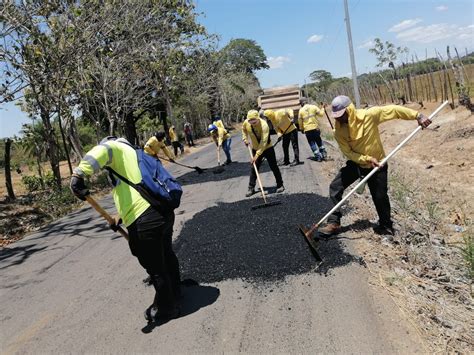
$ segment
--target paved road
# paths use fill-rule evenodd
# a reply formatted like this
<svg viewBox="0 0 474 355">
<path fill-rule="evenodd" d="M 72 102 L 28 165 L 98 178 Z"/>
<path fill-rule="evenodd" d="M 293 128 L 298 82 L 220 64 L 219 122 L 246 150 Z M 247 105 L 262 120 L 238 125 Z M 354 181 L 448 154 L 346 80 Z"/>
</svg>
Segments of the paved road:
<svg viewBox="0 0 474 355">
<path fill-rule="evenodd" d="M 306 141 L 300 135 L 300 145 L 305 165 L 281 168 L 287 191 L 277 197 L 284 204 L 251 212 L 250 207 L 261 202 L 257 194 L 251 200 L 244 197 L 248 181 L 248 153 L 237 137 L 233 139 L 233 160 L 240 162 L 229 166 L 223 174 L 206 173 L 201 175 L 183 168 L 171 166 L 172 173 L 180 178 L 184 186 L 183 203 L 177 211 L 174 236 L 184 275 L 200 281 L 200 286 L 185 288 L 182 317 L 153 329 L 147 329 L 142 313 L 151 302 L 154 291 L 143 284 L 144 272 L 130 253 L 125 240 L 113 234 L 91 208 L 86 207 L 71 214 L 1 251 L 0 264 L 0 349 L 2 354 L 25 353 L 217 353 L 228 352 L 271 353 L 411 353 L 422 350 L 416 335 L 383 290 L 368 283 L 368 271 L 361 264 L 349 240 L 327 242 L 321 249 L 327 262 L 318 270 L 294 224 L 300 221 L 308 224 L 327 209 L 327 181 L 319 177 L 322 165 L 307 159 L 309 152 Z M 200 152 L 185 158 L 181 162 L 204 167 L 215 165 L 215 149 L 207 145 Z M 267 187 L 274 187 L 274 178 L 267 168 L 263 170 L 262 179 Z M 113 208 L 110 197 L 100 202 L 112 212 Z M 277 157 L 282 155 L 280 145 L 277 149 Z"/>
</svg>

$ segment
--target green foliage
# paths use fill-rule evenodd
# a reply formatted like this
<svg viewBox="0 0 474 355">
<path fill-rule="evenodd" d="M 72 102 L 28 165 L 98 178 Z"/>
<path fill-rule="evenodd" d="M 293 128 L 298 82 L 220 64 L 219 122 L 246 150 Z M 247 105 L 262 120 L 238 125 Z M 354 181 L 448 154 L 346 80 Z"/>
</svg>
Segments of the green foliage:
<svg viewBox="0 0 474 355">
<path fill-rule="evenodd" d="M 51 171 L 45 174 L 43 179 L 40 177 L 35 175 L 29 176 L 22 176 L 22 182 L 29 193 L 41 190 L 44 188 L 48 189 L 52 189 L 56 188 L 55 178 Z"/>
<path fill-rule="evenodd" d="M 395 45 L 388 41 L 382 42 L 381 38 L 375 38 L 374 41 L 375 42 L 374 47 L 369 49 L 369 52 L 375 55 L 378 63 L 377 64 L 378 67 L 382 67 L 386 64 L 390 64 L 394 62 L 403 54 L 408 53 L 408 48 L 404 47 L 395 47 Z"/>
<path fill-rule="evenodd" d="M 221 62 L 227 67 L 232 70 L 250 73 L 253 73 L 258 70 L 263 69 L 268 69 L 269 67 L 266 61 L 267 59 L 262 48 L 253 40 L 245 39 L 233 39 L 220 51 Z"/>
</svg>

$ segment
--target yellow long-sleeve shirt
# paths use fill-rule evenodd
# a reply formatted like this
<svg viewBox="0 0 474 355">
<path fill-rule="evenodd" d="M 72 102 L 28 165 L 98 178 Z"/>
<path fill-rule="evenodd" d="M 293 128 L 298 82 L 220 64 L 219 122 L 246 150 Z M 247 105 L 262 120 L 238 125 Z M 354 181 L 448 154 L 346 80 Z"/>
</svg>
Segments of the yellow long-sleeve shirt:
<svg viewBox="0 0 474 355">
<path fill-rule="evenodd" d="M 230 138 L 230 134 L 223 128 L 219 126 L 217 126 L 217 133 L 214 129 L 213 133 L 211 133 L 211 137 L 216 144 L 216 145 L 221 146 L 224 140 Z"/>
<path fill-rule="evenodd" d="M 164 141 L 160 141 L 154 136 L 152 136 L 146 143 L 144 147 L 144 151 L 148 154 L 154 156 L 158 155 L 161 149 L 169 159 L 174 159 L 173 155 L 167 147 Z"/>
<path fill-rule="evenodd" d="M 301 131 L 306 132 L 312 130 L 318 129 L 319 126 L 318 121 L 318 117 L 322 117 L 324 113 L 323 109 L 321 109 L 315 105 L 305 104 L 299 111 L 298 120 L 298 124 Z"/>
<path fill-rule="evenodd" d="M 384 122 L 394 119 L 415 120 L 419 112 L 411 109 L 396 105 L 391 105 L 380 107 L 374 107 L 367 109 L 362 109 L 356 110 L 352 103 L 347 109 L 349 116 L 347 124 L 342 124 L 336 120 L 335 127 L 335 138 L 343 154 L 349 159 L 360 165 L 363 168 L 371 168 L 369 161 L 371 157 L 375 158 L 380 161 L 386 156 L 383 148 L 378 129 L 378 125 Z"/>
<path fill-rule="evenodd" d="M 172 127 L 169 128 L 169 133 L 170 139 L 173 143 L 174 142 L 178 141 L 178 139 L 175 129 Z"/>
<path fill-rule="evenodd" d="M 275 111 L 271 110 L 265 110 L 266 117 L 269 118 L 278 136 L 289 133 L 295 130 L 296 128 L 292 121 L 294 117 L 294 112 L 290 109 L 280 109 Z"/>
<path fill-rule="evenodd" d="M 242 140 L 248 144 L 248 137 L 250 137 L 250 142 L 252 147 L 256 152 L 255 156 L 260 156 L 264 151 L 272 146 L 272 145 L 269 133 L 269 127 L 265 120 L 258 118 L 259 122 L 255 125 L 251 125 L 248 121 L 248 119 L 245 120 L 242 126 Z M 255 131 L 255 134 L 252 132 Z"/>
<path fill-rule="evenodd" d="M 96 146 L 86 153 L 79 165 L 74 169 L 74 173 L 80 176 L 90 176 L 97 172 L 103 167 L 108 166 L 121 175 L 134 183 L 139 183 L 142 178 L 140 170 L 138 166 L 137 155 L 135 149 L 128 145 L 117 141 L 109 141 Z M 112 191 L 114 201 L 118 212 L 124 223 L 128 228 L 150 205 L 135 189 L 124 182 L 118 180 Z"/>
</svg>

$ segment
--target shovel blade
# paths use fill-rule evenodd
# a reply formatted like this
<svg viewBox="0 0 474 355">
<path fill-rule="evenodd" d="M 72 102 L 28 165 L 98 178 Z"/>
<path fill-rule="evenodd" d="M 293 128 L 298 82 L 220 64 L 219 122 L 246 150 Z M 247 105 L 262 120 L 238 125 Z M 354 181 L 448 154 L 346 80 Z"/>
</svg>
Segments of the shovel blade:
<svg viewBox="0 0 474 355">
<path fill-rule="evenodd" d="M 252 210 L 263 208 L 279 205 L 281 204 L 281 201 L 272 201 L 274 202 L 263 203 L 265 204 L 256 205 L 251 207 Z"/>
</svg>

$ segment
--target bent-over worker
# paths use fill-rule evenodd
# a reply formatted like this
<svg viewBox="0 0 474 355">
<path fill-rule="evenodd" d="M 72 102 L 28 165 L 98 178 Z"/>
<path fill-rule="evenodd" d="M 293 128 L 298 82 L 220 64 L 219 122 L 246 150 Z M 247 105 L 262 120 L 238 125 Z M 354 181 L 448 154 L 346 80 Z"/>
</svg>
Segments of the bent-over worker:
<svg viewBox="0 0 474 355">
<path fill-rule="evenodd" d="M 253 158 L 250 164 L 255 164 L 258 171 L 262 162 L 263 158 L 266 158 L 273 173 L 276 180 L 276 192 L 280 193 L 285 190 L 281 174 L 277 164 L 275 151 L 271 142 L 268 124 L 264 120 L 259 117 L 259 112 L 256 110 L 250 110 L 247 115 L 247 119 L 244 122 L 242 128 L 242 140 L 246 146 L 251 145 Z M 248 189 L 246 197 L 252 196 L 255 192 L 255 188 L 257 176 L 252 165 Z"/>
<path fill-rule="evenodd" d="M 390 105 L 365 109 L 356 109 L 349 98 L 341 95 L 336 97 L 332 102 L 332 114 L 335 119 L 335 138 L 342 152 L 348 160 L 331 183 L 329 190 L 331 200 L 335 206 L 341 200 L 345 189 L 358 179 L 368 174 L 374 168 L 380 166 L 380 162 L 385 156 L 378 128 L 379 124 L 393 119 L 416 120 L 420 126 L 427 127 L 431 122 L 426 116 L 411 109 L 396 105 Z M 373 229 L 377 234 L 395 235 L 391 218 L 391 210 L 389 198 L 387 193 L 388 189 L 387 178 L 389 165 L 385 164 L 367 181 L 379 218 L 379 225 Z M 329 235 L 338 233 L 341 229 L 340 222 L 342 214 L 339 208 L 328 219 L 326 225 L 319 229 L 320 234 Z"/>
<path fill-rule="evenodd" d="M 283 148 L 284 158 L 283 165 L 289 165 L 294 166 L 300 164 L 299 156 L 298 137 L 296 126 L 294 124 L 294 114 L 292 109 L 280 109 L 275 111 L 268 109 L 262 112 L 262 117 L 270 120 L 278 136 L 278 141 L 283 140 L 282 144 Z M 294 160 L 290 165 L 289 152 L 289 145 L 291 141 L 294 154 Z"/>
<path fill-rule="evenodd" d="M 210 124 L 208 127 L 208 131 L 210 134 L 212 139 L 216 145 L 218 149 L 222 148 L 226 155 L 226 160 L 224 166 L 232 163 L 230 151 L 231 149 L 231 142 L 232 140 L 230 135 L 227 130 L 219 126 L 219 127 L 214 124 Z"/>
</svg>

